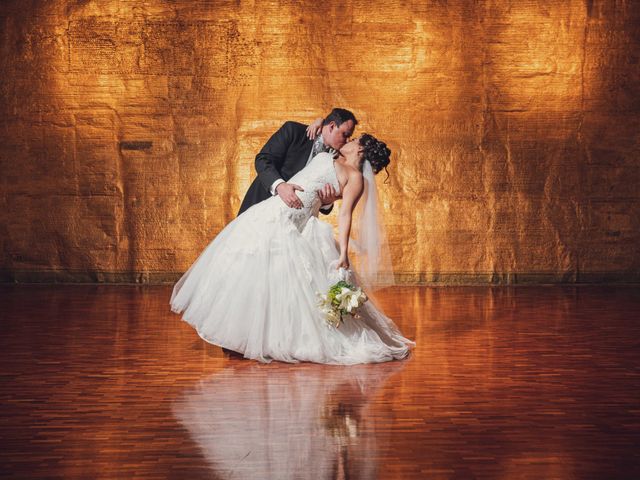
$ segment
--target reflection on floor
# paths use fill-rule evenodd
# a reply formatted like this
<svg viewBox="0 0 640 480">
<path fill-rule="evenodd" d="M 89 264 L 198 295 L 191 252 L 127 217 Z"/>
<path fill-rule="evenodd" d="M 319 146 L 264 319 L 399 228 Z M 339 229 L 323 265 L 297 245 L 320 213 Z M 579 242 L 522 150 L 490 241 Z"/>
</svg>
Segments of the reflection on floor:
<svg viewBox="0 0 640 480">
<path fill-rule="evenodd" d="M 201 341 L 195 332 L 168 309 L 169 287 L 66 285 L 2 285 L 3 331 L 0 340 L 2 475 L 17 477 L 108 478 L 301 478 L 318 479 L 497 478 L 640 478 L 640 462 L 636 446 L 640 441 L 640 334 L 640 287 L 403 287 L 382 296 L 382 306 L 417 347 L 406 361 L 347 367 L 314 365 L 262 364 L 229 355 Z"/>
</svg>

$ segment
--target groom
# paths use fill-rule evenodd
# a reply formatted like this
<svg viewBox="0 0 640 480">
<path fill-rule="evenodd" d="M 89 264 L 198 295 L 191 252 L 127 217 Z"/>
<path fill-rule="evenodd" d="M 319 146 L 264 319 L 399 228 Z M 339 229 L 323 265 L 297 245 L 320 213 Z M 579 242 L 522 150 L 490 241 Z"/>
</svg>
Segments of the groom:
<svg viewBox="0 0 640 480">
<path fill-rule="evenodd" d="M 297 122 L 287 121 L 270 138 L 255 158 L 255 167 L 258 175 L 248 190 L 242 203 L 238 215 L 254 205 L 274 195 L 278 195 L 291 208 L 302 208 L 302 203 L 294 191 L 303 189 L 300 186 L 286 182 L 306 166 L 310 159 L 320 152 L 339 150 L 348 140 L 358 122 L 352 112 L 341 108 L 334 108 L 328 116 L 323 120 L 321 134 L 314 140 L 309 139 L 306 134 L 307 126 Z M 337 196 L 332 185 L 328 184 L 318 193 L 322 204 L 321 211 L 326 214 L 330 213 Z"/>
</svg>

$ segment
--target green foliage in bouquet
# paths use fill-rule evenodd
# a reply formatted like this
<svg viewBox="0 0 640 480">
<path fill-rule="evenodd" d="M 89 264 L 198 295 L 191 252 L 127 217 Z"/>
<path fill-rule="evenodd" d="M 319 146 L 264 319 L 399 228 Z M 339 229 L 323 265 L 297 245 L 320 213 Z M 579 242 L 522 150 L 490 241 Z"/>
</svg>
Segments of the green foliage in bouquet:
<svg viewBox="0 0 640 480">
<path fill-rule="evenodd" d="M 338 327 L 343 320 L 343 315 L 348 315 L 357 316 L 357 311 L 368 299 L 366 295 L 360 288 L 341 280 L 329 288 L 328 294 L 318 294 L 319 300 L 318 305 L 323 313 L 328 324 L 334 327 Z"/>
<path fill-rule="evenodd" d="M 343 288 L 351 290 L 355 290 L 354 286 L 346 282 L 341 280 L 330 288 L 328 293 L 328 297 L 334 307 L 338 308 L 343 315 L 348 313 L 345 308 L 340 308 L 341 304 L 341 298 L 339 298 Z"/>
</svg>

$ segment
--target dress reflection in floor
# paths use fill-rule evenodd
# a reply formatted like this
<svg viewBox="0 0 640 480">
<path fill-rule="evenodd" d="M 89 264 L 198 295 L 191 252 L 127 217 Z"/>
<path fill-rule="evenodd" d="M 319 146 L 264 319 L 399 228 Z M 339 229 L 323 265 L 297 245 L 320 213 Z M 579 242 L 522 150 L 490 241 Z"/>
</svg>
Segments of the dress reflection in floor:
<svg viewBox="0 0 640 480">
<path fill-rule="evenodd" d="M 347 368 L 330 366 L 288 367 L 271 368 L 259 365 L 226 369 L 198 383 L 177 399 L 174 405 L 174 414 L 189 432 L 216 474 L 225 479 L 245 478 L 284 479 L 327 479 L 346 478 L 369 479 L 377 478 L 375 416 L 368 408 L 368 404 L 378 390 L 392 374 L 405 367 L 400 361 L 385 364 L 352 366 Z"/>
</svg>

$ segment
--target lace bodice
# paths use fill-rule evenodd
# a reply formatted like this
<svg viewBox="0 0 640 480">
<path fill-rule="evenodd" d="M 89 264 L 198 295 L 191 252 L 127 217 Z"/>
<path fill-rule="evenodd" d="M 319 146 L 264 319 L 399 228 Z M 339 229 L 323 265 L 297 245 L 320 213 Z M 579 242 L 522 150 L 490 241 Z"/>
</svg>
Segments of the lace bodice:
<svg viewBox="0 0 640 480">
<path fill-rule="evenodd" d="M 290 179 L 288 182 L 300 185 L 305 191 L 296 191 L 296 193 L 303 203 L 303 209 L 298 209 L 290 208 L 285 205 L 291 218 L 298 229 L 302 230 L 310 216 L 317 216 L 322 205 L 317 192 L 327 184 L 331 184 L 335 188 L 336 194 L 340 194 L 340 188 L 334 164 L 334 158 L 332 154 L 327 152 L 323 152 L 318 154 L 310 161 L 308 165 Z"/>
<path fill-rule="evenodd" d="M 304 190 L 304 192 L 296 191 L 297 194 L 303 202 L 304 208 L 312 208 L 315 202 L 319 202 L 318 191 L 323 188 L 325 184 L 332 184 L 338 194 L 340 188 L 335 169 L 333 155 L 327 152 L 323 152 L 318 154 L 310 161 L 308 165 L 290 179 L 288 182 L 300 185 Z"/>
<path fill-rule="evenodd" d="M 318 193 L 326 184 L 332 184 L 338 196 L 340 192 L 340 187 L 334 165 L 333 155 L 327 152 L 322 152 L 315 156 L 308 165 L 287 181 L 299 185 L 305 191 L 295 191 L 303 204 L 303 208 L 297 209 L 288 207 L 277 194 L 272 197 L 249 208 L 245 213 L 250 216 L 255 216 L 267 221 L 284 221 L 284 226 L 289 225 L 302 232 L 310 216 L 318 216 L 321 203 Z"/>
<path fill-rule="evenodd" d="M 332 184 L 337 194 L 341 192 L 334 165 L 333 155 L 327 152 L 322 152 L 315 156 L 308 165 L 287 181 L 305 189 L 296 193 L 304 205 L 301 209 L 290 208 L 276 195 L 260 203 L 266 203 L 265 207 L 258 209 L 251 208 L 256 215 L 266 216 L 275 220 L 279 218 L 291 222 L 299 231 L 303 230 L 308 219 L 312 216 L 317 216 L 321 205 L 318 193 L 326 184 Z"/>
</svg>

